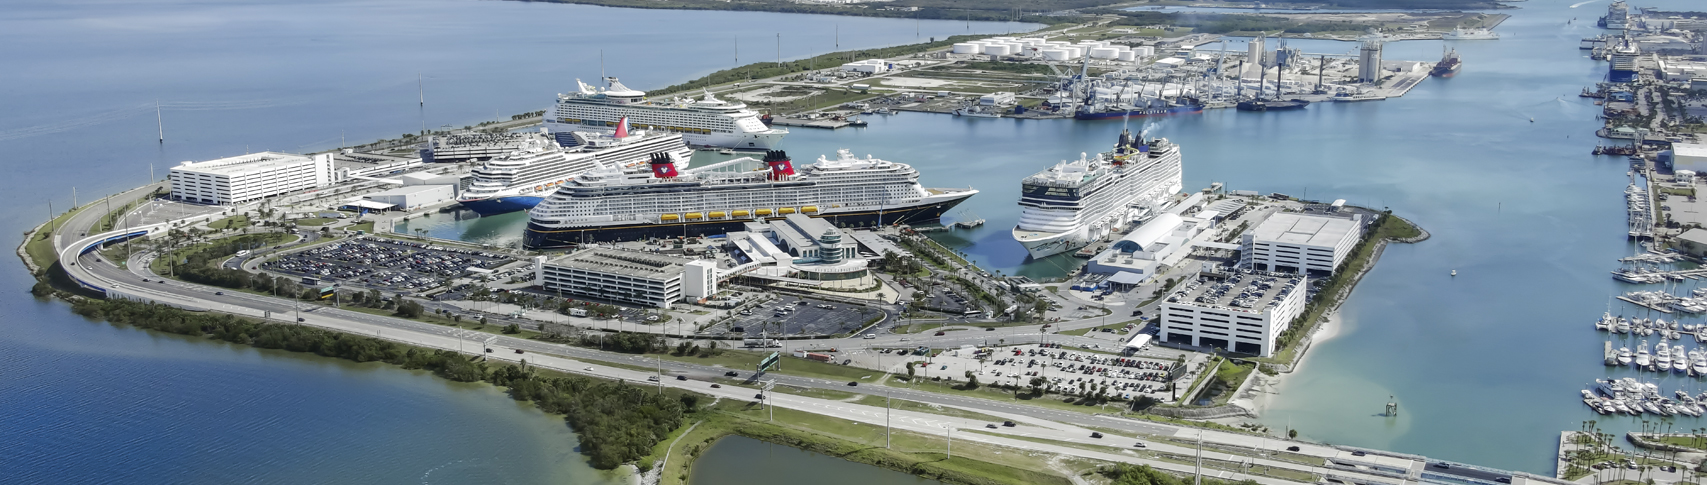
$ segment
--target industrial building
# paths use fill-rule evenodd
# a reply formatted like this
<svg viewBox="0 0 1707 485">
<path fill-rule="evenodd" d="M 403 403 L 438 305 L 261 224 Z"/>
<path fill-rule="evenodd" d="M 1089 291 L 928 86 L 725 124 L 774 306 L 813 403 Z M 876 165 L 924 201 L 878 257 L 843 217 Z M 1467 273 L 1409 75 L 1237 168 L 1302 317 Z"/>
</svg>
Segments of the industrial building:
<svg viewBox="0 0 1707 485">
<path fill-rule="evenodd" d="M 1092 258 L 1085 270 L 1088 274 L 1112 274 L 1122 284 L 1135 284 L 1155 276 L 1165 260 L 1181 251 L 1188 248 L 1191 239 L 1210 226 L 1207 220 L 1188 218 L 1167 211 L 1135 229 Z"/>
<path fill-rule="evenodd" d="M 1673 143 L 1671 152 L 1672 168 L 1676 170 L 1686 170 L 1698 173 L 1707 172 L 1707 145 L 1695 144 Z"/>
<path fill-rule="evenodd" d="M 589 249 L 541 262 L 535 267 L 536 279 L 545 290 L 571 296 L 635 305 L 669 309 L 672 304 L 687 299 L 696 301 L 716 294 L 717 274 L 715 263 L 667 255 L 607 249 Z"/>
<path fill-rule="evenodd" d="M 1283 212 L 1274 214 L 1243 235 L 1241 241 L 1241 267 L 1259 271 L 1305 274 L 1316 276 L 1331 275 L 1350 254 L 1361 237 L 1362 221 L 1360 214 L 1350 218 L 1307 215 Z"/>
<path fill-rule="evenodd" d="M 1382 70 L 1381 66 L 1383 45 L 1380 40 L 1369 40 L 1363 42 L 1360 49 L 1360 53 L 1358 73 L 1358 82 L 1365 83 L 1375 83 L 1380 81 L 1382 77 Z"/>
<path fill-rule="evenodd" d="M 413 210 L 440 203 L 455 200 L 456 194 L 454 185 L 434 184 L 436 185 L 409 185 L 364 195 L 360 199 L 390 205 L 393 210 Z"/>
<path fill-rule="evenodd" d="M 316 155 L 312 157 L 274 152 L 263 152 L 200 162 L 186 161 L 170 169 L 171 199 L 183 202 L 224 205 L 243 204 L 271 196 L 328 186 L 334 182 L 334 164 L 332 154 Z"/>
<path fill-rule="evenodd" d="M 1707 230 L 1699 228 L 1692 228 L 1679 235 L 1676 239 L 1679 249 L 1684 253 L 1692 256 L 1699 257 L 1707 256 Z"/>
<path fill-rule="evenodd" d="M 1305 279 L 1299 276 L 1271 275 L 1258 272 L 1220 276 L 1205 274 L 1200 278 L 1178 286 L 1160 306 L 1158 319 L 1159 337 L 1168 343 L 1211 348 L 1264 357 L 1273 356 L 1276 338 L 1287 329 L 1302 311 L 1305 301 Z"/>
</svg>

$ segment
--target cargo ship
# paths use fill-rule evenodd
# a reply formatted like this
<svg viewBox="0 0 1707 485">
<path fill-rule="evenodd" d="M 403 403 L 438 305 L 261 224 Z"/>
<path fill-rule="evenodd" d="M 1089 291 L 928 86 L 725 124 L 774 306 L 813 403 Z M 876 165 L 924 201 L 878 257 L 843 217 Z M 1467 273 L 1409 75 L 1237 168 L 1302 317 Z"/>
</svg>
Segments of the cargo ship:
<svg viewBox="0 0 1707 485">
<path fill-rule="evenodd" d="M 1202 104 L 1193 103 L 1164 107 L 1147 107 L 1141 108 L 1133 107 L 1103 106 L 1081 106 L 1074 117 L 1079 120 L 1096 120 L 1117 119 L 1190 114 L 1201 114 L 1204 108 Z"/>
<path fill-rule="evenodd" d="M 855 155 L 844 148 L 833 158 L 822 157 L 797 171 L 785 151 L 768 151 L 762 160 L 745 157 L 679 171 L 673 154 L 659 153 L 650 157 L 650 172 L 603 165 L 581 174 L 559 188 L 529 212 L 530 219 L 522 239 L 528 249 L 572 247 L 583 244 L 653 238 L 711 236 L 744 229 L 749 222 L 779 219 L 794 213 L 824 219 L 837 226 L 850 227 L 929 223 L 979 191 L 973 189 L 923 188 L 918 181 L 919 172 L 906 164 Z"/>
<path fill-rule="evenodd" d="M 1442 60 L 1437 63 L 1430 72 L 1430 76 L 1449 78 L 1456 75 L 1461 68 L 1462 64 L 1459 57 L 1456 53 L 1455 49 L 1445 49 Z"/>
</svg>

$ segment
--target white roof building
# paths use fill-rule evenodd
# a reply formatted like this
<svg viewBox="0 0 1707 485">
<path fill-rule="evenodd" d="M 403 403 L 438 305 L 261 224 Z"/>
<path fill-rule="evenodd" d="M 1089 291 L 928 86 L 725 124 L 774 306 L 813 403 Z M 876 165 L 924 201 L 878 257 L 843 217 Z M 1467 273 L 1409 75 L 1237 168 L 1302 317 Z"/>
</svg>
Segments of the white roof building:
<svg viewBox="0 0 1707 485">
<path fill-rule="evenodd" d="M 1287 273 L 1331 275 L 1350 253 L 1361 238 L 1362 220 L 1360 215 L 1354 215 L 1350 218 L 1307 215 L 1292 213 L 1275 213 L 1243 235 L 1241 242 L 1241 266 L 1254 270 Z"/>
<path fill-rule="evenodd" d="M 241 204 L 280 194 L 328 186 L 333 183 L 333 155 L 323 154 L 311 157 L 277 152 L 262 152 L 201 162 L 186 161 L 170 169 L 171 197 L 175 200 L 194 203 L 226 205 Z"/>
</svg>

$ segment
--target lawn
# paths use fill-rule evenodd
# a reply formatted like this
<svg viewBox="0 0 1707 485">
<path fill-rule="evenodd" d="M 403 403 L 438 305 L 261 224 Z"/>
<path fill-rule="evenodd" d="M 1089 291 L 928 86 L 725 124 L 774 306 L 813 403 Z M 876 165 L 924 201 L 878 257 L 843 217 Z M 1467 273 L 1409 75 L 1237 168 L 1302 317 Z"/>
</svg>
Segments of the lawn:
<svg viewBox="0 0 1707 485">
<path fill-rule="evenodd" d="M 946 407 L 901 399 L 888 399 L 884 396 L 874 395 L 865 395 L 850 403 L 880 407 L 886 406 L 885 400 L 889 401 L 887 407 L 896 410 L 917 412 L 934 414 L 944 416 L 985 421 L 993 423 L 1001 423 L 1006 419 L 953 407 Z"/>
<path fill-rule="evenodd" d="M 338 220 L 333 218 L 305 218 L 292 221 L 290 221 L 300 226 L 322 226 L 327 225 Z"/>
<path fill-rule="evenodd" d="M 237 215 L 212 222 L 208 224 L 208 227 L 218 230 L 227 229 L 238 229 L 252 225 L 252 221 L 245 215 Z"/>
<path fill-rule="evenodd" d="M 856 367 L 838 365 L 812 360 L 783 355 L 778 369 L 774 369 L 769 372 L 781 374 L 824 379 L 834 381 L 856 381 L 883 374 L 878 371 Z M 765 351 L 725 350 L 713 357 L 679 356 L 662 354 L 663 359 L 711 366 L 720 366 L 740 372 L 744 375 L 755 371 L 758 363 L 772 351 L 780 352 L 781 348 Z M 656 356 L 661 354 L 650 354 Z"/>
<path fill-rule="evenodd" d="M 685 484 L 691 473 L 691 460 L 723 436 L 737 435 L 798 448 L 862 463 L 874 464 L 952 483 L 975 483 L 1024 485 L 1069 484 L 1071 480 L 1050 471 L 1052 454 L 1038 454 L 969 440 L 956 442 L 952 459 L 945 457 L 946 436 L 895 430 L 885 442 L 885 427 L 782 408 L 770 409 L 745 401 L 724 400 L 689 417 L 699 423 L 671 449 L 669 462 L 662 474 L 662 484 Z M 1098 464 L 1088 460 L 1067 459 L 1073 469 L 1083 469 Z M 658 458 L 674 437 L 665 440 L 653 454 Z"/>
</svg>

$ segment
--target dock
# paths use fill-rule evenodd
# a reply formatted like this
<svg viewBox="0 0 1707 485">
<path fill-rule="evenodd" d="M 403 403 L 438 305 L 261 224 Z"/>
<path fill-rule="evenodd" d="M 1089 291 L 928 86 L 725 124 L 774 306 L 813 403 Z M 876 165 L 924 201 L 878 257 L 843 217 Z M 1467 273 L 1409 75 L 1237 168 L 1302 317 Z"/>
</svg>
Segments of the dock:
<svg viewBox="0 0 1707 485">
<path fill-rule="evenodd" d="M 823 129 L 837 129 L 852 126 L 852 123 L 846 120 L 824 119 L 818 120 L 787 118 L 775 118 L 772 122 L 773 125 L 781 126 L 796 127 L 818 128 Z"/>
</svg>

